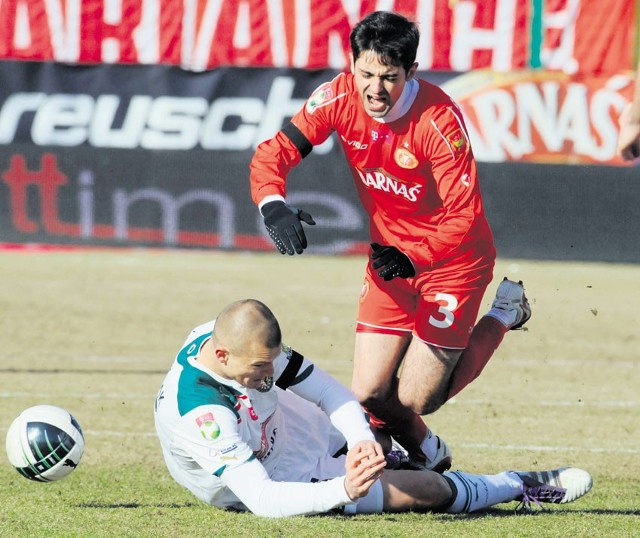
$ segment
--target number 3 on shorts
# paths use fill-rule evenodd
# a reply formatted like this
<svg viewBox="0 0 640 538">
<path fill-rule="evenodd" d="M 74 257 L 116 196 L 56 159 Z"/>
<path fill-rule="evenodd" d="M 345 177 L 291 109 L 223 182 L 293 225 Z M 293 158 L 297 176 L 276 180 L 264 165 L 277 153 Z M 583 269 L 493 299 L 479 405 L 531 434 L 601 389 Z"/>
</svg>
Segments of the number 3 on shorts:
<svg viewBox="0 0 640 538">
<path fill-rule="evenodd" d="M 458 301 L 454 296 L 446 293 L 436 293 L 435 300 L 445 304 L 441 304 L 438 309 L 438 313 L 442 315 L 442 319 L 437 318 L 432 315 L 429 318 L 429 322 L 433 327 L 444 329 L 452 326 L 454 322 L 454 315 L 453 311 L 458 307 Z"/>
</svg>

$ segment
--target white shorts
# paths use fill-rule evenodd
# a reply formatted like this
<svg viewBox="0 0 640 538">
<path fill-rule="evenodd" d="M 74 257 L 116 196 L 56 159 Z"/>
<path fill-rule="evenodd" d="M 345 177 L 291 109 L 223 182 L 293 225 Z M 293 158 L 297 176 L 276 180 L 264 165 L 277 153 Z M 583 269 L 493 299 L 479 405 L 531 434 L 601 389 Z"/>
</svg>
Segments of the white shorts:
<svg viewBox="0 0 640 538">
<path fill-rule="evenodd" d="M 345 446 L 345 438 L 331 423 L 326 414 L 315 405 L 287 391 L 280 391 L 278 394 L 280 410 L 284 413 L 287 426 L 286 448 L 279 458 L 276 467 L 269 471 L 270 478 L 277 481 L 308 482 L 322 481 L 345 475 L 345 455 L 332 457 Z M 383 506 L 383 495 L 381 483 L 378 479 L 366 497 L 360 498 L 358 502 L 345 507 L 345 514 L 363 513 L 381 513 Z"/>
</svg>

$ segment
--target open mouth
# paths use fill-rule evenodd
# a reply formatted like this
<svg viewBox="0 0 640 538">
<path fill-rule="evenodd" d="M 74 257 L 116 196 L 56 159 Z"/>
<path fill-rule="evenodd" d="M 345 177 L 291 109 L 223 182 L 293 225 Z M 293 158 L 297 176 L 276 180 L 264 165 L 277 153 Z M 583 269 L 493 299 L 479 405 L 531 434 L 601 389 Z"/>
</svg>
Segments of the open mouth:
<svg viewBox="0 0 640 538">
<path fill-rule="evenodd" d="M 367 95 L 367 102 L 370 110 L 376 112 L 380 112 L 384 111 L 387 107 L 387 101 L 386 97 L 379 97 Z"/>
</svg>

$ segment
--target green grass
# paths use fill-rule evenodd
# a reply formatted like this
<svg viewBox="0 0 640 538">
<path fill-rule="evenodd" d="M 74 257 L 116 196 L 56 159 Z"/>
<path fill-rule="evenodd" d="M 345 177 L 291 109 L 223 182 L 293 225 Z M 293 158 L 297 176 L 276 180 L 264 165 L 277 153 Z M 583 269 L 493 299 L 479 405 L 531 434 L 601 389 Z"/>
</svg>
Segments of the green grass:
<svg viewBox="0 0 640 538">
<path fill-rule="evenodd" d="M 575 465 L 588 469 L 594 477 L 594 490 L 578 502 L 527 515 L 514 514 L 515 502 L 475 515 L 399 514 L 348 517 L 330 516 L 268 520 L 247 514 L 225 512 L 203 504 L 173 482 L 165 469 L 153 428 L 152 406 L 156 390 L 190 328 L 211 318 L 230 301 L 250 296 L 265 301 L 280 319 L 285 340 L 349 385 L 357 298 L 360 290 L 365 259 L 258 254 L 131 250 L 52 253 L 0 253 L 0 433 L 4 437 L 11 420 L 25 408 L 42 402 L 70 409 L 85 430 L 86 450 L 79 468 L 59 483 L 32 483 L 17 474 L 0 450 L 0 537 L 90 537 L 309 536 L 390 537 L 637 536 L 640 532 L 640 435 L 638 428 L 640 373 L 638 361 L 640 315 L 633 299 L 637 288 L 638 266 L 500 260 L 482 309 L 487 308 L 501 276 L 524 280 L 535 312 L 526 330 L 510 333 L 480 378 L 427 421 L 453 448 L 456 468 L 479 472 Z"/>
</svg>

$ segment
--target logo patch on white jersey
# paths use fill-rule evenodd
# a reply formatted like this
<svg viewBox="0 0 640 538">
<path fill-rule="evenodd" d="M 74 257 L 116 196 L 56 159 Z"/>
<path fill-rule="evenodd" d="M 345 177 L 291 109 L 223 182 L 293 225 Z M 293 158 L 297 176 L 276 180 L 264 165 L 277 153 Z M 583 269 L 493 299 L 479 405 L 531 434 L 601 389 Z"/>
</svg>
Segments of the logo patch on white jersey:
<svg viewBox="0 0 640 538">
<path fill-rule="evenodd" d="M 215 440 L 220 434 L 220 427 L 214 419 L 213 413 L 209 412 L 196 418 L 195 420 L 200 430 L 200 433 L 204 439 L 209 440 Z"/>
<path fill-rule="evenodd" d="M 256 389 L 260 392 L 265 393 L 263 392 L 268 392 L 273 386 L 274 381 L 272 376 L 269 376 L 264 378 L 262 384 Z"/>
</svg>

